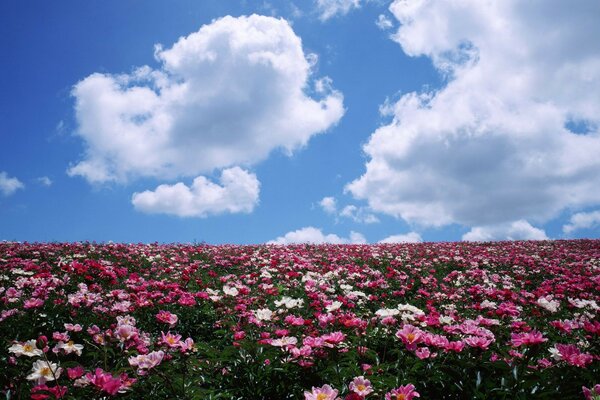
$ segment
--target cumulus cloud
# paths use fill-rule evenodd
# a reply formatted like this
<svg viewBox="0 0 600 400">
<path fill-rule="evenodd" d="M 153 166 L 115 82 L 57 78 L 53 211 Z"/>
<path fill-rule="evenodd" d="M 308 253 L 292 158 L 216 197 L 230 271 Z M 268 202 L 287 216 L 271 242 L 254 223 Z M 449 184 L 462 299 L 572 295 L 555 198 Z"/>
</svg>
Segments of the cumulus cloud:
<svg viewBox="0 0 600 400">
<path fill-rule="evenodd" d="M 238 167 L 222 170 L 219 184 L 214 183 L 202 176 L 195 178 L 190 188 L 181 182 L 171 185 L 164 184 L 159 186 L 153 191 L 146 191 L 139 193 L 134 193 L 132 197 L 132 203 L 137 210 L 147 213 L 160 213 L 174 215 L 182 217 L 203 217 L 226 213 L 250 213 L 258 203 L 260 185 L 256 175 L 248 172 Z"/>
<path fill-rule="evenodd" d="M 334 234 L 325 234 L 319 229 L 311 226 L 292 231 L 287 233 L 283 236 L 277 238 L 269 242 L 271 244 L 284 244 L 305 243 L 322 244 L 320 243 L 343 244 L 363 244 L 367 243 L 365 237 L 361 234 L 357 232 L 351 231 L 348 239 Z"/>
<path fill-rule="evenodd" d="M 392 28 L 393 27 L 393 23 L 390 18 L 383 14 L 380 14 L 375 22 L 378 28 L 382 30 L 387 30 Z"/>
<path fill-rule="evenodd" d="M 393 235 L 386 238 L 378 242 L 380 243 L 417 243 L 422 242 L 422 238 L 420 234 L 416 232 L 408 232 L 410 233 L 403 234 Z"/>
<path fill-rule="evenodd" d="M 354 205 L 347 205 L 339 212 L 339 216 L 349 218 L 356 222 L 361 223 L 370 224 L 379 222 L 379 219 L 375 215 L 371 213 L 364 207 L 358 207 Z"/>
<path fill-rule="evenodd" d="M 568 224 L 565 224 L 562 229 L 565 234 L 569 234 L 577 230 L 584 229 L 592 228 L 600 225 L 600 211 L 595 211 L 591 212 L 585 212 L 577 213 L 571 216 Z"/>
<path fill-rule="evenodd" d="M 389 8 L 400 24 L 393 38 L 409 56 L 428 56 L 447 82 L 440 90 L 405 94 L 396 102 L 387 104 L 382 108 L 391 118 L 391 122 L 373 132 L 364 149 L 369 159 L 363 176 L 348 184 L 347 188 L 357 199 L 366 199 L 371 209 L 426 226 L 441 226 L 454 223 L 487 228 L 474 228 L 478 232 L 491 232 L 488 227 L 523 220 L 543 222 L 556 217 L 564 208 L 600 204 L 600 130 L 600 42 L 588 38 L 600 36 L 597 18 L 600 13 L 600 3 L 593 0 L 575 2 L 551 1 L 481 1 L 477 0 L 411 1 L 395 0 Z M 578 121 L 587 127 L 585 134 L 569 129 L 569 121 Z"/>
<path fill-rule="evenodd" d="M 48 187 L 52 185 L 53 183 L 53 182 L 50 178 L 46 176 L 42 176 L 42 177 L 37 178 L 37 182 L 42 185 Z"/>
<path fill-rule="evenodd" d="M 506 240 L 547 240 L 548 238 L 545 232 L 541 229 L 533 227 L 530 223 L 524 220 L 519 220 L 509 223 L 505 223 L 494 225 L 473 227 L 470 231 L 463 235 L 462 240 L 467 241 L 483 241 Z"/>
<path fill-rule="evenodd" d="M 331 214 L 335 214 L 337 210 L 336 201 L 337 200 L 333 197 L 324 197 L 319 203 L 319 204 L 323 210 L 327 213 Z"/>
<path fill-rule="evenodd" d="M 335 16 L 340 15 L 344 15 L 348 14 L 351 10 L 360 7 L 360 0 L 316 0 L 316 4 L 317 10 L 320 16 L 319 17 L 323 22 Z"/>
<path fill-rule="evenodd" d="M 326 214 L 334 215 L 337 221 L 340 217 L 352 219 L 355 222 L 369 224 L 379 222 L 379 219 L 366 208 L 364 207 L 358 207 L 354 205 L 346 205 L 340 210 L 338 210 L 337 201 L 334 197 L 326 196 L 319 203 L 320 206 Z"/>
<path fill-rule="evenodd" d="M 4 196 L 9 196 L 13 194 L 18 190 L 24 188 L 24 184 L 15 177 L 9 177 L 7 173 L 3 171 L 0 171 L 0 193 Z"/>
<path fill-rule="evenodd" d="M 316 57 L 304 53 L 301 41 L 286 20 L 253 15 L 236 18 L 229 16 L 213 21 L 167 48 L 157 45 L 154 54 L 161 67 L 154 69 L 144 65 L 129 74 L 94 73 L 77 83 L 73 89 L 77 126 L 76 134 L 85 142 L 85 153 L 82 159 L 69 167 L 68 174 L 81 176 L 91 182 L 125 181 L 142 176 L 171 179 L 181 176 L 191 176 L 237 165 L 249 165 L 265 159 L 272 150 L 279 148 L 289 153 L 307 144 L 311 136 L 325 131 L 337 123 L 344 113 L 342 93 L 332 89 L 327 79 L 316 80 L 311 75 L 311 63 Z"/>
</svg>

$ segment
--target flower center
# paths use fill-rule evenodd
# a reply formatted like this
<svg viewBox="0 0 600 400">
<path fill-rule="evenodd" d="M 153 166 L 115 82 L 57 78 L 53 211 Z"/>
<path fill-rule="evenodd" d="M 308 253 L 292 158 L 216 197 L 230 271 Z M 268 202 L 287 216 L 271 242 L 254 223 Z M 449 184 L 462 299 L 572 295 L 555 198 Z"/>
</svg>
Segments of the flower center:
<svg viewBox="0 0 600 400">
<path fill-rule="evenodd" d="M 23 350 L 26 352 L 31 352 L 33 350 L 33 346 L 29 344 L 25 344 L 23 347 Z"/>
<path fill-rule="evenodd" d="M 40 370 L 40 375 L 46 377 L 51 376 L 52 372 L 50 368 L 48 367 L 42 367 Z"/>
<path fill-rule="evenodd" d="M 411 333 L 407 334 L 407 340 L 410 342 L 414 341 L 415 337 L 415 334 L 414 333 Z M 400 399 L 398 400 L 404 400 L 404 398 Z M 404 396 L 403 394 L 402 396 Z"/>
<path fill-rule="evenodd" d="M 406 400 L 406 395 L 404 394 L 398 394 L 397 396 L 397 400 Z"/>
<path fill-rule="evenodd" d="M 316 400 L 327 400 L 329 396 L 327 394 L 321 393 L 319 395 L 318 393 Z"/>
</svg>

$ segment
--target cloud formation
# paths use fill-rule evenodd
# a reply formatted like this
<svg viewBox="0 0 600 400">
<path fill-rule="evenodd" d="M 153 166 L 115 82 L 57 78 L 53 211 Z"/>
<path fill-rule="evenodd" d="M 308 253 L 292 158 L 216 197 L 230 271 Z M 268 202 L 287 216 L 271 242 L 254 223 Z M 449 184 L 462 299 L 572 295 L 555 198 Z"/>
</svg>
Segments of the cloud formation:
<svg viewBox="0 0 600 400">
<path fill-rule="evenodd" d="M 519 220 L 509 223 L 505 223 L 494 225 L 474 227 L 468 232 L 462 236 L 462 240 L 467 241 L 476 241 L 481 242 L 485 241 L 506 240 L 547 240 L 548 238 L 545 232 L 541 229 L 533 227 L 531 224 L 524 220 Z"/>
<path fill-rule="evenodd" d="M 320 229 L 310 226 L 286 233 L 284 236 L 279 237 L 274 240 L 267 242 L 270 244 L 284 244 L 305 243 L 320 244 L 324 243 L 339 244 L 363 244 L 367 243 L 365 237 L 361 234 L 357 232 L 351 231 L 349 238 L 340 237 L 334 234 L 324 234 Z"/>
<path fill-rule="evenodd" d="M 575 231 L 583 229 L 588 229 L 600 225 L 600 211 L 595 211 L 591 212 L 583 212 L 577 213 L 571 216 L 569 223 L 564 225 L 562 229 L 565 234 L 570 234 Z"/>
<path fill-rule="evenodd" d="M 250 213 L 258 203 L 260 185 L 257 176 L 238 167 L 222 170 L 219 184 L 214 183 L 202 176 L 196 177 L 190 187 L 180 182 L 173 185 L 162 184 L 153 191 L 146 191 L 139 193 L 133 193 L 132 202 L 136 210 L 153 214 L 157 213 L 175 215 L 181 217 L 204 217 L 226 213 Z"/>
<path fill-rule="evenodd" d="M 94 73 L 76 84 L 73 89 L 78 127 L 75 133 L 84 140 L 85 150 L 84 158 L 67 169 L 70 176 L 81 176 L 90 182 L 126 181 L 138 177 L 151 177 L 171 179 L 181 176 L 191 176 L 237 165 L 249 165 L 265 159 L 272 150 L 279 148 L 290 153 L 306 144 L 312 136 L 325 131 L 337 123 L 344 113 L 343 96 L 331 88 L 329 79 L 314 80 L 311 76 L 311 62 L 315 57 L 304 53 L 301 41 L 286 20 L 253 15 L 236 18 L 228 16 L 201 27 L 198 31 L 180 39 L 171 48 L 155 47 L 155 57 L 160 64 L 160 68 L 141 67 L 129 74 Z"/>
<path fill-rule="evenodd" d="M 317 10 L 319 14 L 319 18 L 323 21 L 325 21 L 333 17 L 338 15 L 342 16 L 347 14 L 353 9 L 360 7 L 360 0 L 316 0 L 316 4 Z"/>
<path fill-rule="evenodd" d="M 370 224 L 379 222 L 379 219 L 366 208 L 364 207 L 358 207 L 354 205 L 346 205 L 339 211 L 337 205 L 337 200 L 333 197 L 328 196 L 323 198 L 319 203 L 320 207 L 328 214 L 335 216 L 337 222 L 339 217 L 348 218 L 358 223 Z"/>
<path fill-rule="evenodd" d="M 397 102 L 386 104 L 383 109 L 393 120 L 374 132 L 363 149 L 369 158 L 364 174 L 346 187 L 356 198 L 367 200 L 371 209 L 423 226 L 442 226 L 455 223 L 475 227 L 468 237 L 496 237 L 511 234 L 516 225 L 526 228 L 525 221 L 544 222 L 557 216 L 564 209 L 600 204 L 600 131 L 600 42 L 588 39 L 600 36 L 600 25 L 596 22 L 600 11 L 600 3 L 592 0 L 575 2 L 549 1 L 495 1 L 463 0 L 410 2 L 395 0 L 389 8 L 400 24 L 393 38 L 409 56 L 428 56 L 447 82 L 441 90 L 405 94 Z M 528 228 L 523 237 L 545 237 L 541 233 Z M 572 125 L 587 126 L 584 134 L 570 129 Z"/>
<path fill-rule="evenodd" d="M 403 234 L 393 235 L 386 238 L 378 242 L 380 243 L 417 243 L 422 242 L 422 238 L 420 234 L 416 232 L 408 232 L 410 233 Z"/>
<path fill-rule="evenodd" d="M 24 184 L 15 177 L 9 177 L 7 173 L 3 171 L 0 171 L 0 193 L 4 196 L 9 196 L 13 194 L 18 190 L 24 188 Z"/>
</svg>

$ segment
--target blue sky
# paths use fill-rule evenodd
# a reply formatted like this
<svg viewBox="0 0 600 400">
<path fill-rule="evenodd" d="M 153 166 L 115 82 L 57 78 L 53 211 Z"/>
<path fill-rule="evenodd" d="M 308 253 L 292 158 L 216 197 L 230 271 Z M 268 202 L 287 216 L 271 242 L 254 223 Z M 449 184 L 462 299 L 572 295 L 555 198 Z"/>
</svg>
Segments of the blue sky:
<svg viewBox="0 0 600 400">
<path fill-rule="evenodd" d="M 219 243 L 310 242 L 356 243 L 600 237 L 600 43 L 589 38 L 600 37 L 600 5 L 594 0 L 575 2 L 347 0 L 281 1 L 106 1 L 22 2 L 9 0 L 0 4 L 0 205 L 0 240 L 44 241 L 197 242 Z"/>
</svg>

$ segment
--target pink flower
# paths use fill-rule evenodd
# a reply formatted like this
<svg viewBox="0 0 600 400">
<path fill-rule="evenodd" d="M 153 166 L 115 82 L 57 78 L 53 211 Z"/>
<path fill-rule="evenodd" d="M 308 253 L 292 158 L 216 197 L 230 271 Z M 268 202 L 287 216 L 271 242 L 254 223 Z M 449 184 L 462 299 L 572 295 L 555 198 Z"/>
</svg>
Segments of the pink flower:
<svg viewBox="0 0 600 400">
<path fill-rule="evenodd" d="M 321 337 L 324 341 L 324 346 L 329 347 L 334 347 L 335 345 L 340 343 L 344 341 L 346 336 L 342 332 L 338 331 L 322 335 Z"/>
<path fill-rule="evenodd" d="M 156 319 L 161 322 L 166 323 L 170 325 L 170 327 L 174 327 L 178 321 L 178 316 L 167 311 L 162 310 L 156 315 Z"/>
<path fill-rule="evenodd" d="M 304 392 L 305 400 L 337 400 L 338 398 L 337 396 L 339 391 L 334 389 L 329 385 L 326 384 L 319 388 L 313 387 L 312 388 L 311 392 L 306 391 Z"/>
<path fill-rule="evenodd" d="M 513 333 L 511 336 L 511 343 L 513 347 L 518 347 L 523 345 L 527 346 L 542 343 L 549 339 L 544 338 L 542 334 L 538 331 L 532 331 L 525 333 Z"/>
<path fill-rule="evenodd" d="M 465 343 L 470 346 L 476 348 L 480 348 L 484 350 L 486 350 L 493 341 L 493 339 L 489 339 L 478 336 L 470 336 L 465 339 L 464 340 Z"/>
<path fill-rule="evenodd" d="M 422 341 L 423 332 L 419 329 L 412 325 L 406 324 L 401 330 L 396 331 L 396 336 L 404 343 L 408 350 L 416 350 L 416 345 Z"/>
<path fill-rule="evenodd" d="M 38 298 L 31 298 L 33 299 L 29 299 L 24 302 L 23 307 L 24 308 L 26 309 L 37 308 L 43 305 L 44 303 L 44 301 Z"/>
<path fill-rule="evenodd" d="M 31 400 L 41 400 L 49 398 L 52 396 L 52 398 L 57 399 L 64 398 L 67 392 L 67 387 L 63 386 L 57 386 L 49 387 L 45 384 L 41 384 L 36 386 L 31 389 Z"/>
<path fill-rule="evenodd" d="M 353 381 L 349 385 L 350 390 L 364 398 L 368 395 L 373 392 L 373 388 L 370 381 L 364 378 L 364 376 L 360 376 L 353 379 Z"/>
<path fill-rule="evenodd" d="M 586 387 L 582 387 L 583 395 L 584 393 L 585 400 L 596 400 L 600 399 L 600 384 L 596 384 L 592 389 L 590 389 Z"/>
<path fill-rule="evenodd" d="M 419 393 L 415 391 L 415 386 L 411 384 L 407 384 L 409 385 L 404 385 L 392 390 L 392 391 L 385 394 L 385 400 L 411 400 L 415 397 L 420 397 Z"/>
<path fill-rule="evenodd" d="M 431 354 L 429 348 L 425 347 L 420 347 L 422 348 L 418 348 L 415 352 L 415 355 L 420 359 L 424 359 L 429 358 Z"/>
<path fill-rule="evenodd" d="M 84 368 L 82 366 L 78 366 L 74 368 L 67 368 L 67 374 L 70 380 L 71 379 L 76 379 L 82 377 L 85 372 Z"/>
<path fill-rule="evenodd" d="M 181 347 L 180 346 L 181 335 L 174 335 L 169 332 L 166 334 L 163 332 L 161 332 L 161 342 L 171 348 Z"/>
<path fill-rule="evenodd" d="M 571 344 L 567 345 L 563 344 L 555 344 L 555 351 L 550 350 L 553 354 L 558 353 L 558 358 L 565 361 L 569 364 L 580 367 L 584 367 L 593 361 L 594 357 L 587 353 L 582 353 L 577 346 Z"/>
<path fill-rule="evenodd" d="M 121 388 L 121 379 L 113 377 L 110 373 L 106 372 L 99 368 L 97 368 L 94 374 L 90 373 L 86 374 L 86 377 L 89 381 L 92 384 L 103 391 L 111 395 L 116 395 Z"/>
</svg>

